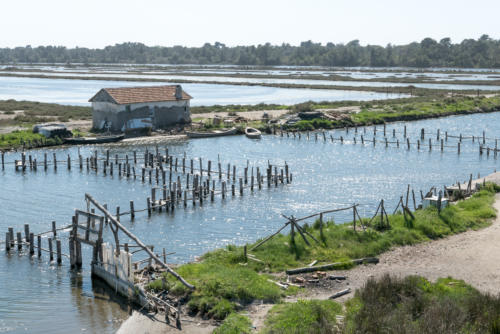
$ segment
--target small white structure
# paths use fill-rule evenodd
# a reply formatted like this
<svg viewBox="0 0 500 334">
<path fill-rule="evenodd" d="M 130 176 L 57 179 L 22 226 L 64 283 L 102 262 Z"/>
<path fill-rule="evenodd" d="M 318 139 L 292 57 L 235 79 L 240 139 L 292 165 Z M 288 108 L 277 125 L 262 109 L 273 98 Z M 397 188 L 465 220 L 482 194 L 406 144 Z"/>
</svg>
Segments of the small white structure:
<svg viewBox="0 0 500 334">
<path fill-rule="evenodd" d="M 162 128 L 173 125 L 187 123 L 191 122 L 190 113 L 190 102 L 191 96 L 182 90 L 181 85 L 128 87 L 118 88 L 103 88 L 88 101 L 92 103 L 93 115 L 93 128 L 100 130 L 108 130 L 116 132 L 145 128 Z"/>
<path fill-rule="evenodd" d="M 424 198 L 422 202 L 422 206 L 424 209 L 430 206 L 438 207 L 439 196 L 433 195 L 433 196 Z M 441 198 L 441 209 L 446 207 L 449 205 L 448 198 L 443 198 L 445 197 Z"/>
</svg>

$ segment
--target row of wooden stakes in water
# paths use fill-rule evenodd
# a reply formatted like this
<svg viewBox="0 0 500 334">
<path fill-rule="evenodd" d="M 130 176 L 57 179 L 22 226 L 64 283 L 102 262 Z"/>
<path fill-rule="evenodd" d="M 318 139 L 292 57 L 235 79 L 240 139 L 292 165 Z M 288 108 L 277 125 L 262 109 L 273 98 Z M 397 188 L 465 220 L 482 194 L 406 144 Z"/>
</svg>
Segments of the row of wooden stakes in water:
<svg viewBox="0 0 500 334">
<path fill-rule="evenodd" d="M 146 152 L 144 158 L 145 163 L 142 168 L 141 178 L 144 183 L 147 178 L 151 184 L 153 179 L 152 174 L 156 170 L 156 183 L 159 184 L 159 172 L 165 173 L 163 163 L 169 165 L 170 177 L 170 184 L 172 172 L 179 173 L 181 169 L 183 174 L 194 174 L 196 171 L 202 177 L 205 172 L 210 179 L 214 173 L 218 175 L 219 179 L 222 179 L 223 175 L 227 176 L 227 180 L 230 181 L 232 175 L 232 181 L 236 182 L 237 177 L 236 170 L 236 166 L 228 163 L 226 173 L 222 169 L 222 165 L 219 161 L 217 171 L 212 170 L 212 161 L 208 160 L 208 166 L 204 170 L 202 159 L 199 159 L 199 169 L 194 167 L 194 160 L 190 159 L 190 166 L 186 166 L 186 158 L 182 157 L 182 167 L 178 165 L 178 158 L 175 158 L 175 164 L 173 156 L 167 156 L 156 155 Z M 137 157 L 135 150 L 133 160 L 126 155 L 125 158 L 119 158 L 115 154 L 115 164 L 109 157 L 109 149 L 106 158 L 98 158 L 96 154 L 85 159 L 87 171 L 92 170 L 96 172 L 102 169 L 104 175 L 108 174 L 113 175 L 115 167 L 119 176 L 133 177 L 135 179 L 139 176 L 136 172 Z M 29 167 L 30 170 L 37 170 L 38 166 L 37 160 L 30 155 L 26 159 L 26 153 L 22 152 L 20 160 L 14 160 L 16 170 L 25 170 Z M 53 153 L 53 160 L 48 162 L 46 153 L 44 153 L 43 167 L 46 170 L 51 163 L 56 171 L 58 163 L 66 163 L 68 170 L 71 170 L 73 160 L 68 153 L 67 160 L 58 161 L 55 153 Z M 80 154 L 77 161 L 80 170 L 84 169 L 84 159 Z M 248 172 L 249 168 L 247 163 L 247 167 L 244 168 L 244 178 L 246 184 L 248 177 Z M 289 166 L 285 161 L 285 171 L 288 180 Z M 102 161 L 102 166 L 99 168 L 99 161 Z M 273 167 L 269 163 L 267 167 Z M 3 159 L 2 166 L 4 167 Z"/>
<path fill-rule="evenodd" d="M 372 143 L 374 147 L 378 143 L 385 144 L 385 147 L 389 147 L 389 144 L 396 144 L 397 149 L 398 148 L 403 145 L 405 145 L 409 151 L 412 145 L 416 146 L 418 151 L 426 146 L 424 142 L 419 139 L 415 142 L 411 143 L 409 138 L 406 138 L 406 142 L 400 142 L 398 138 L 396 141 L 391 141 L 386 137 L 384 137 L 384 140 L 378 140 L 374 135 L 373 139 L 365 139 L 362 134 L 360 137 L 360 144 Z M 445 145 L 445 140 L 441 138 L 437 145 L 433 146 L 432 139 L 429 137 L 427 146 L 430 152 L 434 147 L 438 147 L 442 153 L 445 148 L 451 148 L 456 149 L 458 154 L 462 153 L 461 152 L 461 148 L 462 144 L 461 140 L 457 142 L 457 145 Z M 482 155 L 485 151 L 489 157 L 490 151 L 493 152 L 495 157 L 497 156 L 499 150 L 497 141 L 496 139 L 494 148 L 486 147 L 482 144 L 479 144 L 478 148 L 479 150 L 479 154 Z M 331 142 L 337 141 L 343 144 L 348 141 L 342 135 L 338 138 L 333 137 L 333 135 L 330 135 Z M 321 134 L 325 143 L 327 140 L 327 136 L 325 132 L 321 132 Z M 356 145 L 358 141 L 357 137 L 353 137 L 351 142 Z M 316 142 L 318 139 L 318 132 L 314 132 Z M 292 132 L 294 139 L 295 137 L 295 132 Z M 287 131 L 287 137 L 291 136 Z M 300 133 L 298 133 L 298 137 L 300 140 Z"/>
<path fill-rule="evenodd" d="M 487 140 L 493 140 L 498 141 L 498 138 L 494 138 L 486 137 L 486 132 L 482 131 L 482 136 L 473 136 L 475 135 L 465 136 L 461 134 L 461 133 L 457 135 L 453 134 L 449 134 L 448 131 L 444 131 L 444 136 L 440 129 L 437 129 L 436 132 L 426 132 L 424 128 L 421 128 L 420 133 L 420 138 L 423 142 L 426 136 L 436 135 L 436 140 L 439 141 L 443 136 L 446 143 L 448 140 L 448 138 L 457 138 L 460 142 L 465 139 L 472 139 L 472 142 L 478 141 L 478 142 L 482 140 L 483 145 L 485 145 Z M 298 138 L 301 139 L 301 131 L 294 130 L 290 131 L 285 130 L 281 130 L 278 132 L 282 138 L 286 134 L 287 137 L 289 137 L 291 133 L 295 138 L 295 134 L 297 134 Z M 387 125 L 383 124 L 383 131 L 379 131 L 385 138 L 387 135 L 386 126 Z M 406 124 L 403 129 L 403 137 L 405 138 L 410 137 L 408 136 Z M 392 131 L 392 137 L 395 138 L 397 133 L 402 133 L 393 128 Z M 375 124 L 373 127 L 373 136 L 375 137 L 377 134 L 377 127 Z M 310 139 L 310 131 L 305 131 L 305 135 L 307 139 Z M 354 133 L 357 134 L 358 132 L 358 128 L 354 126 Z M 345 127 L 346 134 L 349 134 L 349 127 Z M 366 128 L 367 127 L 363 127 L 363 134 L 367 134 Z M 317 131 L 314 131 L 316 141 L 318 137 Z"/>
<path fill-rule="evenodd" d="M 23 245 L 27 247 L 30 256 L 34 256 L 36 248 L 38 258 L 42 258 L 42 251 L 49 253 L 49 260 L 54 262 L 54 253 L 56 256 L 56 264 L 61 265 L 63 256 L 69 258 L 67 254 L 62 254 L 61 241 L 57 236 L 57 231 L 65 230 L 72 225 L 57 229 L 55 221 L 52 221 L 52 230 L 44 233 L 36 234 L 30 232 L 29 224 L 24 224 L 24 231 L 25 237 L 22 236 L 22 232 L 18 232 L 14 236 L 14 229 L 10 226 L 5 235 L 5 250 L 8 252 L 17 247 L 18 251 L 21 252 L 23 248 Z M 48 237 L 47 240 L 48 248 L 42 248 L 42 236 L 46 234 L 52 234 L 52 237 Z M 55 251 L 54 248 L 54 241 L 55 243 Z M 36 238 L 36 245 L 35 242 L 35 236 Z"/>
<path fill-rule="evenodd" d="M 274 169 L 274 175 L 271 167 L 267 167 L 267 176 L 262 176 L 257 168 L 257 175 L 254 177 L 253 170 L 249 179 L 241 177 L 238 178 L 239 183 L 239 187 L 237 188 L 236 182 L 231 184 L 221 181 L 219 190 L 216 189 L 216 181 L 208 179 L 203 180 L 201 175 L 195 174 L 193 177 L 192 188 L 189 187 L 189 173 L 187 176 L 187 188 L 183 190 L 179 175 L 177 181 L 171 182 L 170 186 L 166 186 L 165 173 L 162 172 L 163 186 L 155 187 L 151 188 L 151 196 L 146 199 L 146 209 L 135 209 L 134 201 L 130 201 L 130 210 L 126 212 L 121 212 L 119 205 L 116 209 L 116 215 L 119 219 L 120 216 L 129 215 L 132 220 L 137 212 L 147 211 L 150 217 L 153 211 L 161 212 L 164 208 L 166 212 L 174 212 L 176 206 L 182 203 L 185 209 L 189 201 L 195 208 L 197 201 L 201 207 L 209 196 L 211 202 L 215 202 L 215 196 L 219 195 L 223 201 L 230 191 L 232 196 L 236 196 L 237 190 L 240 196 L 244 196 L 244 190 L 248 189 L 252 192 L 257 189 L 261 190 L 266 179 L 267 181 L 267 188 L 275 187 L 276 189 L 279 185 L 290 184 L 293 180 L 293 174 L 288 172 L 288 168 L 281 169 L 279 174 L 276 166 Z M 161 191 L 162 197 L 158 199 L 157 190 Z"/>
</svg>

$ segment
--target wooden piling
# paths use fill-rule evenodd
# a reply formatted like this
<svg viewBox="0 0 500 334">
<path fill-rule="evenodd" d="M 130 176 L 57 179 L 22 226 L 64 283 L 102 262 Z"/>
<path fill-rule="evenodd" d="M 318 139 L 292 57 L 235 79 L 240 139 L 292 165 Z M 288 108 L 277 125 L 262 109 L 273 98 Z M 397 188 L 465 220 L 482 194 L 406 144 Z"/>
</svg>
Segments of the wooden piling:
<svg viewBox="0 0 500 334">
<path fill-rule="evenodd" d="M 19 251 L 22 250 L 22 239 L 21 232 L 17 232 L 17 247 Z"/>
<path fill-rule="evenodd" d="M 14 246 L 15 241 L 14 238 L 14 234 L 13 227 L 9 227 L 8 230 L 9 236 L 10 248 L 13 248 Z"/>
<path fill-rule="evenodd" d="M 30 256 L 34 255 L 34 233 L 30 233 L 29 238 L 29 252 Z"/>
<path fill-rule="evenodd" d="M 24 224 L 25 238 L 26 243 L 28 243 L 30 239 L 29 240 L 30 236 L 30 231 L 29 224 Z"/>
<path fill-rule="evenodd" d="M 61 240 L 59 238 L 57 241 L 56 239 L 56 243 L 57 259 L 57 264 L 60 265 L 61 265 L 62 261 L 61 244 Z"/>
<path fill-rule="evenodd" d="M 6 232 L 5 237 L 5 251 L 8 252 L 10 251 L 10 245 L 11 245 L 9 232 Z"/>
<path fill-rule="evenodd" d="M 37 235 L 37 255 L 39 259 L 41 256 L 41 235 Z"/>
<path fill-rule="evenodd" d="M 52 262 L 54 258 L 53 255 L 53 251 L 52 238 L 48 238 L 49 254 L 49 261 Z"/>
<path fill-rule="evenodd" d="M 132 199 L 130 202 L 130 213 L 131 219 L 132 221 L 135 217 L 134 202 Z"/>
</svg>

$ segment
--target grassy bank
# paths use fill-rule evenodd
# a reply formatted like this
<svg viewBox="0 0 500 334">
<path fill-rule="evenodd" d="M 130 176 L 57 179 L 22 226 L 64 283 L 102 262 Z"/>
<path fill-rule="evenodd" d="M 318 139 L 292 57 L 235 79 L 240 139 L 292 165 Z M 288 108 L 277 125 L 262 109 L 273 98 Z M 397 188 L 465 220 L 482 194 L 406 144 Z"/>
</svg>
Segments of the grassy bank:
<svg viewBox="0 0 500 334">
<path fill-rule="evenodd" d="M 42 135 L 33 133 L 31 130 L 18 130 L 12 132 L 8 134 L 0 134 L 0 149 L 3 150 L 26 147 L 24 148 L 32 148 L 50 146 L 59 145 L 64 142 L 58 137 L 54 138 L 47 138 Z"/>
<path fill-rule="evenodd" d="M 284 291 L 268 280 L 270 272 L 279 272 L 286 269 L 305 265 L 315 260 L 320 264 L 335 262 L 341 262 L 338 268 L 346 268 L 350 266 L 349 259 L 378 255 L 394 246 L 409 245 L 487 226 L 496 214 L 492 206 L 496 192 L 500 190 L 499 186 L 489 184 L 468 199 L 446 208 L 439 213 L 433 208 L 415 211 L 415 218 L 410 224 L 404 220 L 403 215 L 399 213 L 389 216 L 390 228 L 379 232 L 375 225 L 369 226 L 365 232 L 352 230 L 352 223 L 338 224 L 327 222 L 321 234 L 318 222 L 310 226 L 305 226 L 306 230 L 322 242 L 308 247 L 298 235 L 293 243 L 289 235 L 280 234 L 251 253 L 261 261 L 251 261 L 244 257 L 243 248 L 231 245 L 205 254 L 199 262 L 182 265 L 176 270 L 187 280 L 196 286 L 196 290 L 191 292 L 171 276 L 167 275 L 167 290 L 173 295 L 182 297 L 187 303 L 188 310 L 192 313 L 223 320 L 228 315 L 243 308 L 247 304 L 255 300 L 263 300 L 269 302 L 277 302 L 286 294 L 294 294 L 297 290 L 292 287 Z M 161 279 L 151 283 L 148 289 L 162 290 Z"/>
<path fill-rule="evenodd" d="M 293 125 L 286 127 L 289 129 L 294 129 L 302 131 L 318 129 L 330 129 L 348 126 L 360 126 L 399 121 L 408 121 L 464 114 L 493 112 L 500 110 L 500 96 L 487 97 L 482 96 L 476 97 L 465 96 L 449 97 L 442 97 L 431 99 L 414 99 L 406 101 L 400 99 L 396 100 L 378 101 L 368 102 L 361 105 L 361 110 L 339 120 L 316 119 L 312 120 L 302 120 Z M 320 103 L 309 102 L 294 106 L 291 110 L 300 111 L 306 111 L 318 109 L 323 109 L 338 108 L 338 104 Z"/>
</svg>

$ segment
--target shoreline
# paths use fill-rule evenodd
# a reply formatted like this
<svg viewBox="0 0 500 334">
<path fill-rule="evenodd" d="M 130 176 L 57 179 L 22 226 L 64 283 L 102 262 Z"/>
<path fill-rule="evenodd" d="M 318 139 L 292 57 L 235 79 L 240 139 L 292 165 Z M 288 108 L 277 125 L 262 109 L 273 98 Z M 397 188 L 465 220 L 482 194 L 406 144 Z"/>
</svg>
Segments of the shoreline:
<svg viewBox="0 0 500 334">
<path fill-rule="evenodd" d="M 341 304 L 352 298 L 356 290 L 362 288 L 369 278 L 379 278 L 388 273 L 401 277 L 412 275 L 417 275 L 425 277 L 434 283 L 438 278 L 451 276 L 456 279 L 461 279 L 481 291 L 488 293 L 495 293 L 500 282 L 500 269 L 495 266 L 495 256 L 500 250 L 500 215 L 492 220 L 491 225 L 475 230 L 469 230 L 438 239 L 410 245 L 394 247 L 378 256 L 381 261 L 377 264 L 361 264 L 350 269 L 328 270 L 327 274 L 346 276 L 347 280 L 342 282 L 342 287 L 351 289 L 351 293 L 336 299 Z M 208 321 L 204 321 L 197 318 L 183 318 L 183 329 L 179 330 L 171 326 L 167 327 L 158 318 L 135 312 L 121 325 L 117 333 L 124 334 L 135 333 L 139 329 L 151 334 L 162 333 L 211 333 L 216 327 Z M 295 302 L 300 299 L 313 300 L 328 300 L 333 292 L 330 288 L 323 287 L 318 289 L 309 287 L 298 293 L 284 298 L 282 302 Z M 256 330 L 262 329 L 267 313 L 275 304 L 263 304 L 253 303 L 245 307 L 244 311 L 249 317 Z M 500 185 L 500 172 L 494 172 L 482 178 L 472 180 L 472 187 L 483 182 L 493 182 Z M 500 213 L 500 193 L 496 193 L 492 207 Z M 488 257 L 476 257 L 480 254 L 488 254 Z"/>
</svg>

